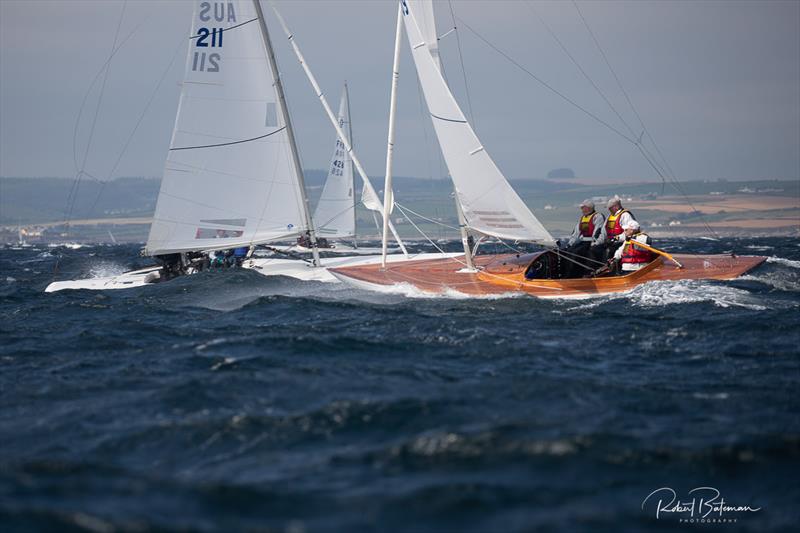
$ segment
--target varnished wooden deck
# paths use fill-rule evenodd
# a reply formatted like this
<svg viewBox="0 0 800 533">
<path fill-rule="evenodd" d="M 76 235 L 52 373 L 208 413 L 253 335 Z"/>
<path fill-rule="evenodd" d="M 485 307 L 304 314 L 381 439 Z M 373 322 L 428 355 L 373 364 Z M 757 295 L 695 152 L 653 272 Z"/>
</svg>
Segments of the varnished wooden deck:
<svg viewBox="0 0 800 533">
<path fill-rule="evenodd" d="M 476 256 L 475 262 L 480 271 L 476 273 L 462 272 L 465 268 L 463 257 L 437 259 L 422 261 L 390 263 L 385 270 L 379 265 L 368 265 L 330 269 L 338 277 L 345 277 L 362 286 L 391 286 L 401 284 L 408 284 L 422 291 L 434 293 L 441 293 L 454 290 L 469 295 L 492 295 L 523 292 L 539 297 L 581 297 L 627 291 L 647 281 L 693 279 L 712 279 L 719 280 L 732 279 L 741 275 L 762 263 L 766 258 L 754 256 L 700 255 L 675 255 L 676 259 L 683 264 L 682 270 L 667 260 L 659 259 L 639 271 L 627 275 L 584 279 L 540 280 L 526 280 L 523 273 L 536 254 L 517 255 L 508 254 L 496 256 Z"/>
</svg>

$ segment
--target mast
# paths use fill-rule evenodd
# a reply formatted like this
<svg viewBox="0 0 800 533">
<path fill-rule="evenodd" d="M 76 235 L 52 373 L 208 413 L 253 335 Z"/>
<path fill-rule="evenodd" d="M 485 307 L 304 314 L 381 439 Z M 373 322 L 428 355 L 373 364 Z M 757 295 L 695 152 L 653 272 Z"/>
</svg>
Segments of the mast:
<svg viewBox="0 0 800 533">
<path fill-rule="evenodd" d="M 392 176 L 393 148 L 395 137 L 395 125 L 397 94 L 397 89 L 399 74 L 399 68 L 401 37 L 402 13 L 402 4 L 398 3 L 398 11 L 396 29 L 396 34 L 392 72 L 392 82 L 391 87 L 389 120 L 384 188 L 383 219 L 382 244 L 382 251 L 381 264 L 384 269 L 386 266 L 389 216 L 393 205 Z"/>
<path fill-rule="evenodd" d="M 364 190 L 366 194 L 362 194 L 362 200 L 369 209 L 380 209 L 377 195 L 363 167 L 353 151 L 351 143 L 340 126 L 316 80 L 305 60 L 299 48 L 283 18 L 273 4 L 273 9 L 288 39 L 291 43 L 292 47 L 312 86 L 337 133 L 343 143 L 362 179 Z M 391 222 L 388 222 L 388 226 L 401 249 L 404 255 L 408 258 L 408 253 L 403 242 L 400 238 Z M 366 204 L 364 196 L 368 196 L 370 204 Z M 374 200 L 376 205 L 372 205 Z"/>
<path fill-rule="evenodd" d="M 353 200 L 353 244 L 354 248 L 357 248 L 357 222 L 356 209 L 357 205 L 355 191 L 354 177 L 352 174 L 352 166 L 351 168 L 350 184 Z M 349 91 L 346 80 L 344 83 L 344 96 L 346 104 L 346 119 L 348 126 L 348 140 L 352 148 L 353 145 L 352 120 L 351 122 Z M 352 161 L 349 163 L 352 165 Z"/>
<path fill-rule="evenodd" d="M 281 113 L 286 129 L 296 173 L 296 179 L 304 209 L 304 216 L 312 246 L 313 266 L 320 266 L 320 260 L 315 228 L 310 213 L 310 206 L 306 192 L 303 172 L 296 142 L 289 114 L 285 96 L 273 49 L 266 24 L 265 18 L 259 0 L 253 0 L 269 62 L 275 84 L 275 89 L 279 100 Z"/>
</svg>

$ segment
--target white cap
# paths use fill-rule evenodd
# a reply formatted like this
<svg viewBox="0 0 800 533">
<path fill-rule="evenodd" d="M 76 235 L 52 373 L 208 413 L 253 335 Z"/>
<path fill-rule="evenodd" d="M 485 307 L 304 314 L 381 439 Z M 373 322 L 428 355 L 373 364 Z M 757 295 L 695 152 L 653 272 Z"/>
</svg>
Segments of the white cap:
<svg viewBox="0 0 800 533">
<path fill-rule="evenodd" d="M 594 202 L 590 199 L 586 199 L 581 202 L 579 207 L 588 207 L 594 210 L 595 206 Z"/>
<path fill-rule="evenodd" d="M 640 224 L 635 220 L 632 219 L 626 223 L 623 227 L 622 229 L 625 230 L 639 230 L 640 228 Z"/>
<path fill-rule="evenodd" d="M 619 204 L 621 205 L 621 198 L 617 195 L 615 195 L 609 199 L 607 203 L 607 208 L 610 208 L 612 205 Z"/>
</svg>

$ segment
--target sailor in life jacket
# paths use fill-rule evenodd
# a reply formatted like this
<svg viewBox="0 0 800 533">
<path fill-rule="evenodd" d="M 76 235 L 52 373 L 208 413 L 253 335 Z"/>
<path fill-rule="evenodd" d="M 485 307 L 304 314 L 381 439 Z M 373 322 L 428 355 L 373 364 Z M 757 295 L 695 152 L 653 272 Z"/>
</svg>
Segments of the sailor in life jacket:
<svg viewBox="0 0 800 533">
<path fill-rule="evenodd" d="M 650 237 L 641 231 L 639 223 L 635 220 L 631 220 L 625 225 L 624 230 L 625 242 L 616 252 L 613 259 L 615 263 L 620 264 L 622 272 L 629 272 L 639 270 L 651 262 L 656 258 L 656 254 L 642 247 L 636 246 L 636 242 L 642 243 L 648 246 L 652 246 Z"/>
<path fill-rule="evenodd" d="M 602 241 L 606 247 L 606 257 L 612 257 L 625 240 L 623 227 L 631 221 L 635 221 L 635 217 L 628 210 L 623 208 L 619 196 L 616 195 L 608 200 L 607 206 L 609 213 L 603 228 Z"/>
<path fill-rule="evenodd" d="M 595 211 L 595 205 L 592 200 L 586 199 L 580 205 L 582 214 L 572 233 L 568 242 L 568 247 L 572 248 L 576 246 L 580 243 L 586 243 L 592 246 L 596 246 L 603 243 L 603 231 L 605 218 L 602 214 Z"/>
<path fill-rule="evenodd" d="M 604 261 L 603 231 L 605 220 L 603 215 L 596 212 L 594 202 L 587 198 L 580 205 L 581 215 L 569 239 L 565 251 L 571 260 L 566 263 L 564 277 L 568 278 L 579 277 L 586 273 L 587 269 L 592 270 L 596 267 L 587 264 L 585 268 L 580 265 L 586 264 L 579 258 L 584 258 L 596 261 Z"/>
</svg>

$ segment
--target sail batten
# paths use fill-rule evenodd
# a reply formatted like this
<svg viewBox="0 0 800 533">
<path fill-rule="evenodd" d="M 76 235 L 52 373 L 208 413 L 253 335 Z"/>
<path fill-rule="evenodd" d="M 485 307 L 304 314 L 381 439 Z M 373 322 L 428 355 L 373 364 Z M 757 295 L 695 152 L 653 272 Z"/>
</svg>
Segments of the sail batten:
<svg viewBox="0 0 800 533">
<path fill-rule="evenodd" d="M 438 48 L 431 48 L 431 35 L 435 36 L 435 26 L 433 22 L 432 3 L 419 0 L 404 0 L 402 4 L 406 31 L 420 83 L 448 171 L 453 182 L 464 220 L 470 230 L 486 235 L 506 239 L 553 244 L 553 238 L 516 193 L 498 168 L 473 130 L 451 92 L 441 73 Z M 486 219 L 486 213 L 502 213 L 503 220 Z M 427 37 L 422 34 L 424 28 L 433 33 Z M 425 42 L 428 46 L 413 47 L 416 43 Z"/>
<path fill-rule="evenodd" d="M 308 229 L 287 129 L 259 24 L 249 24 L 259 19 L 252 0 L 234 0 L 218 4 L 221 10 L 208 9 L 209 3 L 197 0 L 194 9 L 183 83 L 174 127 L 154 216 L 145 250 L 149 255 L 229 248 L 252 245 L 295 236 Z M 226 222 L 236 221 L 244 224 L 232 226 Z"/>
</svg>

